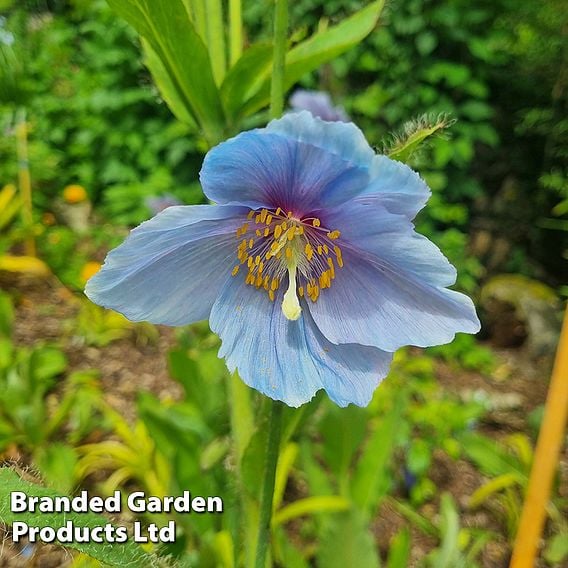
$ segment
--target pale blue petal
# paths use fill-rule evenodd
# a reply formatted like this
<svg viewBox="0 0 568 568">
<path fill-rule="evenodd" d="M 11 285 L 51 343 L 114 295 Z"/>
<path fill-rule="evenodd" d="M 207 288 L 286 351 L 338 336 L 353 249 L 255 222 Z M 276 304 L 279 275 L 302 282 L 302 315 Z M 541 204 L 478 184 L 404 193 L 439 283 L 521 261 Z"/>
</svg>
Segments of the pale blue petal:
<svg viewBox="0 0 568 568">
<path fill-rule="evenodd" d="M 223 340 L 219 356 L 224 357 L 230 372 L 237 370 L 245 383 L 272 398 L 296 407 L 310 400 L 319 389 L 324 388 L 332 399 L 341 407 L 351 403 L 363 406 L 369 403 L 373 392 L 382 378 L 387 374 L 392 355 L 373 348 L 356 345 L 333 345 L 318 331 L 311 318 L 306 303 L 300 320 L 290 321 L 283 316 L 279 297 L 272 303 L 265 292 L 244 284 L 243 279 L 238 276 L 228 280 L 212 309 L 210 319 L 211 328 Z"/>
<path fill-rule="evenodd" d="M 382 155 L 374 157 L 369 169 L 372 181 L 360 195 L 372 199 L 392 213 L 405 215 L 411 221 L 427 202 L 431 194 L 430 190 L 426 184 L 415 171 L 406 165 Z"/>
<path fill-rule="evenodd" d="M 317 206 L 334 205 L 345 201 L 362 191 L 369 181 L 368 171 L 321 148 L 259 129 L 243 133 L 213 148 L 206 156 L 200 174 L 200 178 L 203 189 L 208 198 L 218 203 L 238 203 L 254 208 L 262 207 L 275 208 L 279 207 L 286 211 L 302 214 Z"/>
<path fill-rule="evenodd" d="M 451 341 L 457 332 L 478 333 L 480 325 L 473 304 L 469 297 L 444 287 L 455 282 L 455 270 L 434 244 L 414 232 L 411 223 L 403 216 L 396 216 L 377 206 L 369 206 L 355 199 L 339 211 L 329 212 L 325 220 L 332 227 L 341 231 L 341 237 L 337 242 L 342 249 L 344 266 L 335 270 L 336 277 L 330 288 L 322 291 L 316 303 L 309 306 L 317 326 L 328 339 L 335 343 L 358 343 L 393 351 L 404 345 L 426 346 L 443 344 Z"/>
<path fill-rule="evenodd" d="M 148 321 L 159 324 L 174 325 L 183 325 L 207 318 L 222 284 L 236 263 L 236 244 L 235 231 L 245 220 L 248 209 L 232 206 L 203 206 L 178 206 L 170 207 L 132 231 L 124 243 L 109 253 L 101 270 L 87 282 L 85 293 L 92 301 L 104 307 L 114 309 L 133 321 Z"/>
<path fill-rule="evenodd" d="M 382 155 L 376 155 L 369 145 L 360 129 L 352 123 L 327 122 L 313 116 L 308 112 L 301 112 L 271 121 L 265 130 L 319 147 L 333 153 L 342 158 L 367 169 L 371 180 L 361 193 L 374 198 L 388 210 L 397 214 L 404 214 L 411 220 L 423 207 L 430 195 L 430 190 L 422 179 L 410 168 L 406 165 Z"/>
<path fill-rule="evenodd" d="M 307 111 L 293 113 L 272 121 L 266 127 L 266 131 L 282 135 L 292 140 L 299 141 L 325 149 L 343 159 L 364 167 L 369 167 L 375 156 L 374 151 L 369 145 L 362 132 L 354 123 L 328 122 L 315 117 Z"/>
<path fill-rule="evenodd" d="M 435 244 L 422 235 L 415 232 L 413 223 L 405 216 L 392 214 L 388 211 L 373 198 L 359 197 L 340 207 L 326 211 L 325 220 L 328 226 L 341 232 L 341 240 L 338 244 L 347 243 L 352 250 L 366 251 L 393 265 L 397 265 L 407 274 L 436 287 L 447 287 L 456 283 L 457 271 Z"/>
</svg>

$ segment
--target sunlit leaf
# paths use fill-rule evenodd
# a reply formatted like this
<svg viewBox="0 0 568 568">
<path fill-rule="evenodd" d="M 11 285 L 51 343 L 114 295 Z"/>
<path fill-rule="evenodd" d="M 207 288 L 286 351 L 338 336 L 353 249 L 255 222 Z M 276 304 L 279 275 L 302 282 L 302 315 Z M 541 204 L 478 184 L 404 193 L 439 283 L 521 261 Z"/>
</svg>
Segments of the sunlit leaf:
<svg viewBox="0 0 568 568">
<path fill-rule="evenodd" d="M 30 256 L 23 256 L 1 255 L 0 258 L 0 271 L 2 270 L 10 272 L 14 272 L 25 273 L 38 276 L 47 276 L 50 272 L 48 266 L 38 258 Z"/>
<path fill-rule="evenodd" d="M 478 507 L 494 494 L 505 489 L 522 483 L 522 477 L 516 473 L 506 473 L 493 479 L 475 491 L 471 496 L 469 502 L 469 506 L 473 508 Z"/>
<path fill-rule="evenodd" d="M 342 514 L 335 516 L 322 536 L 319 547 L 317 564 L 318 568 L 343 568 L 347 567 L 368 568 L 379 568 L 380 564 L 374 540 L 366 524 L 365 516 L 358 509 L 352 509 Z"/>
<path fill-rule="evenodd" d="M 162 73 L 160 84 L 175 88 L 178 96 L 167 95 L 168 99 L 180 102 L 202 127 L 210 145 L 222 139 L 224 119 L 220 96 L 214 81 L 210 58 L 207 48 L 192 23 L 187 10 L 182 0 L 108 0 L 112 8 L 123 17 L 148 41 L 169 77 L 169 81 L 164 82 Z"/>
<path fill-rule="evenodd" d="M 317 496 L 315 497 L 308 497 L 294 502 L 284 507 L 275 513 L 272 521 L 274 525 L 283 524 L 297 517 L 314 514 L 334 512 L 348 510 L 352 503 L 347 499 L 339 496 Z"/>
</svg>

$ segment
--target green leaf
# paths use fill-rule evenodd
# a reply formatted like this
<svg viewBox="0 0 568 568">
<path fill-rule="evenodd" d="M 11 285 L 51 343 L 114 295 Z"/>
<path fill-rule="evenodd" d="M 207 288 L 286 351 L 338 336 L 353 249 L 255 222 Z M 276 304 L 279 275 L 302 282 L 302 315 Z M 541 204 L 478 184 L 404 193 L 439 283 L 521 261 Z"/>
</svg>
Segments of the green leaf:
<svg viewBox="0 0 568 568">
<path fill-rule="evenodd" d="M 3 523 L 10 525 L 17 521 L 21 521 L 33 527 L 51 527 L 57 529 L 64 526 L 69 521 L 76 527 L 85 527 L 92 528 L 110 524 L 108 519 L 102 516 L 91 513 L 43 513 L 39 512 L 13 513 L 10 509 L 10 492 L 15 491 L 23 491 L 29 496 L 46 497 L 57 497 L 57 492 L 23 480 L 13 471 L 7 468 L 0 468 L 0 518 Z M 76 549 L 106 564 L 113 566 L 121 566 L 134 568 L 139 567 L 143 568 L 157 566 L 154 558 L 143 551 L 141 547 L 130 541 L 123 543 L 113 543 L 99 544 L 92 542 L 88 543 L 66 542 L 64 546 Z"/>
<path fill-rule="evenodd" d="M 228 117 L 235 118 L 244 103 L 256 94 L 271 71 L 273 54 L 273 48 L 271 44 L 257 43 L 246 50 L 227 74 L 221 87 L 221 97 Z"/>
<path fill-rule="evenodd" d="M 289 89 L 293 85 L 307 73 L 316 69 L 324 63 L 331 60 L 345 52 L 362 41 L 374 28 L 384 5 L 384 0 L 377 0 L 340 23 L 314 35 L 290 49 L 286 57 L 285 82 L 285 89 Z M 245 104 L 240 116 L 247 116 L 266 106 L 270 98 L 270 78 L 267 78 L 260 91 Z"/>
<path fill-rule="evenodd" d="M 10 296 L 0 290 L 0 337 L 10 337 L 14 318 L 14 312 L 12 302 Z"/>
<path fill-rule="evenodd" d="M 223 21 L 223 8 L 221 0 L 208 0 L 206 12 L 207 28 L 207 44 L 209 51 L 213 73 L 216 82 L 219 86 L 224 79 L 226 68 L 225 41 Z"/>
<path fill-rule="evenodd" d="M 235 564 L 234 559 L 235 554 L 234 551 L 234 544 L 230 532 L 226 530 L 222 530 L 215 534 L 214 543 L 214 547 L 220 563 L 220 568 L 234 568 Z"/>
<path fill-rule="evenodd" d="M 182 122 L 189 125 L 195 125 L 195 121 L 191 114 L 186 107 L 182 98 L 166 69 L 148 41 L 142 39 L 142 44 L 145 56 L 144 60 L 145 64 L 151 73 L 155 83 L 162 97 L 176 118 Z"/>
<path fill-rule="evenodd" d="M 317 496 L 315 497 L 308 497 L 294 502 L 282 508 L 273 515 L 272 523 L 275 525 L 283 524 L 293 519 L 298 517 L 316 513 L 322 513 L 342 511 L 348 510 L 352 503 L 349 500 L 339 496 Z"/>
<path fill-rule="evenodd" d="M 432 453 L 427 441 L 423 439 L 414 439 L 411 443 L 407 456 L 407 465 L 410 471 L 416 475 L 419 476 L 425 475 L 431 465 Z"/>
<path fill-rule="evenodd" d="M 77 479 L 75 472 L 78 459 L 76 452 L 70 445 L 55 442 L 39 450 L 34 455 L 34 460 L 37 464 L 43 476 L 50 486 L 56 490 L 68 494 L 74 489 Z"/>
<path fill-rule="evenodd" d="M 492 477 L 514 472 L 520 476 L 524 484 L 528 476 L 525 468 L 521 462 L 494 441 L 482 435 L 471 432 L 464 432 L 459 437 L 459 441 L 465 454 L 472 462 L 476 464 L 485 475 Z"/>
<path fill-rule="evenodd" d="M 325 460 L 337 477 L 341 485 L 349 469 L 354 454 L 360 447 L 364 438 L 368 417 L 364 410 L 355 406 L 344 408 L 329 405 L 327 412 L 320 425 L 320 429 L 324 442 L 324 452 Z"/>
<path fill-rule="evenodd" d="M 548 543 L 544 553 L 544 557 L 548 563 L 555 565 L 559 565 L 568 558 L 568 532 L 565 530 L 553 536 Z"/>
<path fill-rule="evenodd" d="M 273 542 L 273 553 L 275 565 L 290 568 L 310 568 L 311 564 L 310 565 L 305 555 L 292 544 L 288 533 L 280 527 L 275 527 L 272 534 Z"/>
<path fill-rule="evenodd" d="M 377 505 L 388 489 L 390 477 L 387 472 L 391 462 L 392 454 L 395 448 L 395 433 L 400 420 L 402 409 L 402 393 L 393 400 L 393 405 L 389 413 L 381 419 L 366 446 L 364 452 L 357 465 L 351 486 L 353 501 L 364 510 L 369 510 Z"/>
<path fill-rule="evenodd" d="M 402 515 L 424 533 L 433 537 L 438 537 L 438 530 L 432 522 L 424 516 L 417 512 L 409 505 L 403 501 L 389 497 L 387 498 L 388 503 Z"/>
<path fill-rule="evenodd" d="M 242 457 L 249 443 L 254 431 L 254 422 L 251 405 L 250 396 L 250 389 L 240 378 L 237 373 L 233 373 L 228 378 L 228 382 L 230 397 L 230 408 L 231 430 L 237 458 L 237 466 L 240 468 Z"/>
<path fill-rule="evenodd" d="M 52 379 L 63 372 L 67 366 L 67 360 L 63 352 L 55 348 L 45 347 L 34 350 L 31 355 L 29 360 L 30 370 L 30 377 L 34 384 L 38 385 L 46 383 L 49 384 Z"/>
<path fill-rule="evenodd" d="M 333 489 L 329 478 L 325 469 L 320 464 L 313 454 L 313 448 L 307 439 L 301 441 L 300 447 L 302 466 L 302 470 L 306 477 L 311 495 L 324 495 L 332 493 Z"/>
<path fill-rule="evenodd" d="M 433 557 L 433 561 L 432 566 L 439 568 L 455 568 L 458 564 L 460 557 L 459 540 L 458 540 L 460 528 L 459 523 L 459 516 L 452 498 L 448 493 L 443 493 L 441 500 L 441 519 L 440 523 L 441 527 L 442 543 L 440 548 Z"/>
<path fill-rule="evenodd" d="M 190 401 L 200 404 L 203 402 L 202 391 L 203 382 L 201 376 L 198 363 L 188 356 L 187 350 L 183 349 L 173 349 L 168 354 L 168 369 L 171 376 L 182 385 L 185 392 L 185 398 Z"/>
<path fill-rule="evenodd" d="M 210 433 L 202 418 L 192 406 L 181 403 L 167 407 L 149 393 L 140 393 L 137 402 L 139 417 L 144 423 L 156 444 L 165 455 L 169 457 L 182 451 L 187 452 L 194 457 L 194 447 L 208 439 Z"/>
<path fill-rule="evenodd" d="M 243 454 L 241 462 L 241 474 L 244 487 L 249 491 L 251 496 L 256 497 L 260 496 L 261 485 L 258 481 L 258 472 L 263 470 L 265 463 L 265 459 L 267 443 L 267 422 L 266 417 L 262 417 L 257 428 L 251 436 L 248 444 Z"/>
<path fill-rule="evenodd" d="M 321 538 L 318 554 L 317 563 L 318 568 L 343 568 L 350 566 L 361 568 L 379 568 L 380 563 L 373 537 L 366 525 L 365 516 L 358 509 L 353 509 L 343 514 L 335 516 L 328 526 Z"/>
<path fill-rule="evenodd" d="M 275 485 L 273 499 L 273 509 L 275 510 L 279 508 L 283 497 L 289 475 L 298 454 L 299 449 L 296 443 L 291 442 L 287 444 L 281 452 L 278 461 L 275 480 Z"/>
<path fill-rule="evenodd" d="M 407 568 L 409 564 L 411 539 L 410 538 L 410 531 L 406 528 L 404 528 L 394 536 L 390 544 L 388 559 L 387 564 L 387 568 Z"/>
<path fill-rule="evenodd" d="M 111 7 L 124 18 L 148 41 L 169 77 L 169 83 L 175 87 L 178 99 L 182 102 L 186 109 L 202 127 L 209 143 L 213 144 L 221 140 L 224 123 L 224 116 L 220 96 L 213 75 L 209 54 L 205 45 L 193 25 L 182 0 L 107 0 Z"/>
<path fill-rule="evenodd" d="M 480 506 L 495 493 L 507 488 L 520 484 L 522 484 L 523 479 L 518 473 L 510 472 L 499 476 L 493 479 L 475 491 L 471 496 L 469 502 L 469 506 L 473 508 Z"/>
</svg>

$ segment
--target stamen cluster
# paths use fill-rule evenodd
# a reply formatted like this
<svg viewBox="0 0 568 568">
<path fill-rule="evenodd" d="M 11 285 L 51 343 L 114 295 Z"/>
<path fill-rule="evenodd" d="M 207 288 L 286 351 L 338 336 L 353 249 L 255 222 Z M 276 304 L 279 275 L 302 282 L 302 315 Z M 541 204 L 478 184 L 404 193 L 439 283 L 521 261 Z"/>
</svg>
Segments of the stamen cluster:
<svg viewBox="0 0 568 568">
<path fill-rule="evenodd" d="M 279 207 L 274 210 L 264 209 L 250 211 L 244 224 L 236 230 L 236 237 L 240 241 L 237 247 L 237 256 L 239 263 L 235 265 L 232 271 L 234 277 L 239 271 L 241 266 L 246 264 L 248 272 L 244 283 L 266 290 L 272 302 L 287 271 L 290 279 L 289 284 L 300 297 L 306 296 L 313 302 L 317 301 L 320 291 L 330 287 L 335 277 L 336 264 L 340 269 L 343 265 L 342 252 L 336 241 L 340 236 L 340 231 L 322 227 L 320 219 L 313 216 L 298 218 L 290 212 L 286 213 Z"/>
</svg>

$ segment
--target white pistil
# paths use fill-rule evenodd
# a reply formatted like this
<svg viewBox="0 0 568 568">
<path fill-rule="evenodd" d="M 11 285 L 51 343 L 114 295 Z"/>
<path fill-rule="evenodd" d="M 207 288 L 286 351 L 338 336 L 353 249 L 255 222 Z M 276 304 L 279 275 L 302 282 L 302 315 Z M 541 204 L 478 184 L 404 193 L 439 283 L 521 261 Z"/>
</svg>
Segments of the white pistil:
<svg viewBox="0 0 568 568">
<path fill-rule="evenodd" d="M 288 320 L 295 321 L 300 317 L 302 310 L 300 306 L 296 288 L 296 271 L 297 267 L 296 264 L 288 264 L 289 286 L 284 296 L 282 303 L 282 312 Z"/>
</svg>

